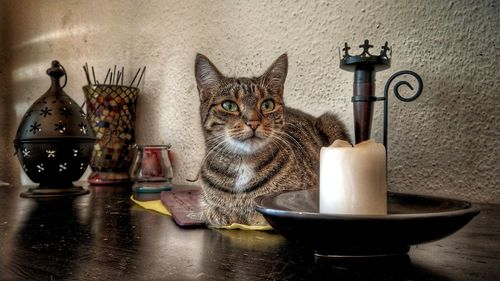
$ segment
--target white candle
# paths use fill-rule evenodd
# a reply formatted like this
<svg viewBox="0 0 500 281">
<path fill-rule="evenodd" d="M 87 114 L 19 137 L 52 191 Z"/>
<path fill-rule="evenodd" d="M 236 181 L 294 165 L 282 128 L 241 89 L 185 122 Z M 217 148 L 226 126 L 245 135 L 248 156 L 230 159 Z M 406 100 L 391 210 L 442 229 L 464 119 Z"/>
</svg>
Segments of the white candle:
<svg viewBox="0 0 500 281">
<path fill-rule="evenodd" d="M 387 210 L 386 163 L 385 148 L 382 144 L 376 143 L 372 140 L 362 142 L 352 147 L 348 142 L 337 140 L 331 146 L 322 148 L 320 154 L 320 213 L 339 214 L 372 215 L 387 215 Z"/>
</svg>

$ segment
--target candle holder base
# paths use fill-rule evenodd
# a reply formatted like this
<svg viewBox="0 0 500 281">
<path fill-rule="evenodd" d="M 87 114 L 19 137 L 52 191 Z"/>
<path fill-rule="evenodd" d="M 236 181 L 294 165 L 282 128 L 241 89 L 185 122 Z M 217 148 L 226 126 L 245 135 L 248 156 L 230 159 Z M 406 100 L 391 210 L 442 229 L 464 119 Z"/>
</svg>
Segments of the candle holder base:
<svg viewBox="0 0 500 281">
<path fill-rule="evenodd" d="M 59 187 L 61 186 L 53 187 L 36 187 L 30 188 L 26 191 L 21 193 L 20 196 L 24 198 L 33 198 L 38 199 L 49 198 L 72 197 L 83 195 L 90 193 L 90 191 L 80 186 L 73 186 L 70 182 L 69 187 Z"/>
<path fill-rule="evenodd" d="M 316 256 L 335 257 L 388 257 L 406 254 L 411 246 L 441 239 L 452 234 L 460 229 L 479 213 L 479 209 L 466 201 L 428 196 L 389 192 L 387 197 L 388 207 L 388 215 L 348 215 L 319 213 L 319 193 L 317 189 L 290 191 L 269 195 L 260 196 L 255 199 L 256 210 L 261 213 L 275 230 L 290 240 L 297 241 L 316 251 Z"/>
</svg>

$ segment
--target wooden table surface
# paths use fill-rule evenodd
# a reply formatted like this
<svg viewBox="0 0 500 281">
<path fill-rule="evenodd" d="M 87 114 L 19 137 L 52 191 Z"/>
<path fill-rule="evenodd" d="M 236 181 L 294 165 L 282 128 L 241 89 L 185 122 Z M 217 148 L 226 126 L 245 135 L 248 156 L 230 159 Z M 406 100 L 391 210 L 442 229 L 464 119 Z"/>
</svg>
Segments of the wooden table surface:
<svg viewBox="0 0 500 281">
<path fill-rule="evenodd" d="M 500 280 L 500 205 L 479 204 L 482 213 L 460 231 L 440 241 L 411 248 L 408 256 L 395 259 L 370 261 L 363 259 L 348 261 L 315 258 L 312 251 L 275 233 L 252 231 L 195 229 L 187 230 L 177 227 L 170 218 L 138 207 L 130 199 L 131 192 L 129 187 L 90 187 L 91 194 L 71 199 L 38 201 L 20 198 L 19 193 L 27 187 L 0 187 L 0 280 L 469 280 Z"/>
</svg>

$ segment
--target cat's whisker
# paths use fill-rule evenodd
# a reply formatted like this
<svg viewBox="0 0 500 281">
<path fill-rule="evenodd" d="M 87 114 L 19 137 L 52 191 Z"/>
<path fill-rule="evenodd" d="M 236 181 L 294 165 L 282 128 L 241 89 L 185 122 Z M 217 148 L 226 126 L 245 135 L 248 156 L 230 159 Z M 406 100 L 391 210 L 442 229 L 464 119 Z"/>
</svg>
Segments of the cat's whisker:
<svg viewBox="0 0 500 281">
<path fill-rule="evenodd" d="M 215 157 L 219 153 L 218 149 L 221 148 L 223 148 L 220 150 L 225 150 L 226 143 L 230 141 L 230 138 L 225 138 L 219 143 L 207 151 L 205 157 L 203 158 L 201 166 L 202 166 L 206 163 L 205 162 L 210 155 L 215 152 Z"/>
<path fill-rule="evenodd" d="M 278 146 L 278 147 L 282 148 L 284 147 L 280 145 L 280 141 L 281 142 L 289 149 L 285 149 L 287 154 L 291 152 L 293 155 L 293 159 L 297 159 L 296 152 L 287 141 L 281 138 L 277 135 L 273 135 L 271 139 L 277 141 L 275 142 Z M 298 169 L 300 168 L 297 161 L 293 161 L 294 163 L 295 168 Z"/>
<path fill-rule="evenodd" d="M 216 146 L 222 142 L 224 141 L 224 137 L 220 138 L 209 141 L 206 142 L 207 148 L 209 150 Z"/>
<path fill-rule="evenodd" d="M 226 152 L 228 152 L 226 143 L 223 146 L 212 155 L 206 164 L 208 169 L 210 169 L 214 167 L 220 167 L 218 166 L 222 164 L 216 160 L 223 158 L 226 158 L 227 156 Z M 220 181 L 226 182 L 227 181 L 231 179 L 227 177 L 222 177 L 218 179 Z M 230 161 L 224 168 L 226 170 L 230 169 L 231 163 Z M 215 163 L 213 162 L 216 161 Z"/>
<path fill-rule="evenodd" d="M 290 138 L 296 143 L 292 143 L 299 149 L 293 149 L 291 148 L 292 153 L 294 154 L 294 158 L 297 159 L 304 158 L 308 158 L 309 156 L 308 152 L 307 152 L 301 144 L 297 142 L 297 141 L 294 137 L 289 134 L 284 132 L 280 132 L 282 136 L 283 134 L 287 139 L 291 139 Z M 299 157 L 295 154 L 299 153 L 303 154 L 298 156 L 301 156 Z M 306 160 L 305 164 L 309 163 L 309 167 L 310 166 L 310 162 L 307 162 Z M 297 166 L 298 168 L 298 164 L 297 162 Z M 299 146 L 296 145 L 298 144 Z M 303 166 L 302 168 L 304 168 Z"/>
<path fill-rule="evenodd" d="M 289 145 L 285 142 L 285 146 L 283 146 L 280 142 L 280 141 L 282 142 L 283 141 L 278 138 L 274 136 L 270 137 L 271 142 L 277 146 L 279 150 L 288 151 L 287 146 L 289 149 Z"/>
<path fill-rule="evenodd" d="M 273 159 L 277 157 L 275 156 L 278 155 L 281 149 L 282 150 L 287 150 L 285 149 L 284 149 L 282 145 L 276 140 L 272 137 L 270 137 L 270 141 L 272 145 L 274 145 L 277 149 L 277 153 L 275 154 L 273 149 L 272 151 Z"/>
<path fill-rule="evenodd" d="M 221 136 L 219 137 L 210 139 L 206 141 L 206 145 L 209 147 L 211 147 L 219 143 L 224 140 L 225 136 Z"/>
<path fill-rule="evenodd" d="M 294 143 L 290 143 L 288 140 L 287 142 L 288 136 L 284 134 L 280 134 L 280 132 L 276 132 L 276 133 L 274 136 L 275 139 L 283 143 L 294 155 L 294 157 L 296 153 L 296 149 L 295 149 L 291 146 L 293 145 L 300 150 L 303 150 L 301 146 L 298 146 Z M 286 138 L 281 137 L 281 136 L 285 136 Z"/>
<path fill-rule="evenodd" d="M 228 140 L 224 140 L 224 138 L 226 137 L 223 135 L 217 135 L 212 137 L 208 137 L 206 140 L 207 149 L 208 149 L 205 155 L 200 164 L 200 169 L 199 167 L 198 173 L 194 181 L 198 180 L 206 160 L 218 147 L 222 145 Z M 210 148 L 209 147 L 213 145 L 211 144 L 216 142 L 220 143 Z M 218 142 L 221 140 L 222 138 L 223 140 L 222 142 Z"/>
<path fill-rule="evenodd" d="M 283 136 L 287 139 L 291 141 L 299 150 L 305 153 L 304 147 L 292 136 L 289 134 L 285 132 L 276 132 L 278 135 Z"/>
<path fill-rule="evenodd" d="M 305 129 L 303 127 L 288 123 L 290 125 L 294 126 L 296 130 L 296 131 L 300 132 L 303 136 L 307 136 L 309 137 L 308 139 L 307 141 L 314 142 L 320 147 L 324 146 L 323 145 L 322 141 L 318 139 L 316 139 L 312 137 L 311 138 L 312 134 L 316 134 L 314 132 L 308 131 Z"/>
<path fill-rule="evenodd" d="M 285 121 L 284 124 L 286 126 L 291 126 L 295 128 L 299 131 L 305 135 L 309 134 L 304 130 L 304 128 L 300 126 L 299 126 L 296 124 L 295 124 L 288 122 Z"/>
<path fill-rule="evenodd" d="M 217 156 L 217 154 L 221 153 L 226 151 L 227 147 L 227 141 L 228 143 L 230 139 L 229 138 L 224 140 L 215 146 L 208 152 L 207 151 L 207 156 L 211 155 L 209 154 L 215 153 L 213 156 Z M 216 157 L 212 157 L 214 158 Z"/>
<path fill-rule="evenodd" d="M 224 138 L 226 136 L 224 135 L 220 134 L 222 135 L 217 135 L 210 137 L 209 136 L 206 140 L 207 142 L 216 141 Z"/>
</svg>

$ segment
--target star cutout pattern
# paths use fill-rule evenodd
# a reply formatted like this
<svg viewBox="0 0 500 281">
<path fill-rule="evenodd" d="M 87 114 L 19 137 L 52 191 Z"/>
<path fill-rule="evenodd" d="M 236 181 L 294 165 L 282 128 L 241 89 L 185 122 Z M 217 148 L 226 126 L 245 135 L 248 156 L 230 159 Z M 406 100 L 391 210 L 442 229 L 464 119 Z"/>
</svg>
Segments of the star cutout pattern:
<svg viewBox="0 0 500 281">
<path fill-rule="evenodd" d="M 66 107 L 62 107 L 59 111 L 61 115 L 67 118 L 68 117 L 72 115 L 71 111 L 67 108 Z"/>
<path fill-rule="evenodd" d="M 30 158 L 31 156 L 31 151 L 26 148 L 25 147 L 22 151 L 23 157 L 26 158 Z"/>
<path fill-rule="evenodd" d="M 36 165 L 38 173 L 40 173 L 44 171 L 45 170 L 43 162 L 42 164 Z"/>
<path fill-rule="evenodd" d="M 88 134 L 87 133 L 88 130 L 86 125 L 82 122 L 78 125 L 80 127 L 80 131 L 84 134 Z"/>
<path fill-rule="evenodd" d="M 36 133 L 41 131 L 41 124 L 40 124 L 36 122 L 35 122 L 31 125 L 30 126 L 30 130 L 28 130 L 34 134 L 36 134 Z"/>
<path fill-rule="evenodd" d="M 67 170 L 67 163 L 62 163 L 64 164 L 60 164 L 59 167 L 59 172 L 61 172 Z"/>
<path fill-rule="evenodd" d="M 62 135 L 66 130 L 66 123 L 65 123 L 61 121 L 59 121 L 59 122 L 55 124 L 55 130 L 60 132 Z"/>
<path fill-rule="evenodd" d="M 50 109 L 47 107 L 44 108 L 46 109 L 42 109 L 40 115 L 44 117 L 45 119 L 46 117 L 51 115 L 52 109 Z"/>
<path fill-rule="evenodd" d="M 54 150 L 46 150 L 47 156 L 47 158 L 55 158 L 55 155 L 56 151 Z"/>
</svg>

